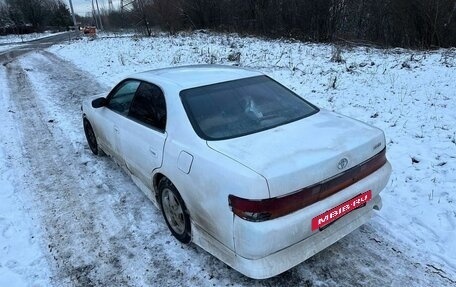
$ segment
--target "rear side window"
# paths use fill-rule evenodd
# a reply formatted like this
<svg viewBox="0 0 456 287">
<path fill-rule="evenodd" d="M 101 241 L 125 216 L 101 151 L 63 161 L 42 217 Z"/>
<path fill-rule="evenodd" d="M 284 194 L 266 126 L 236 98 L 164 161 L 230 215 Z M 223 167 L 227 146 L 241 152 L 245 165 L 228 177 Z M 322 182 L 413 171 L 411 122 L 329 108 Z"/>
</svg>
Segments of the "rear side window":
<svg viewBox="0 0 456 287">
<path fill-rule="evenodd" d="M 107 107 L 108 108 L 116 112 L 126 116 L 128 112 L 131 102 L 137 90 L 140 85 L 140 82 L 135 80 L 128 80 L 121 83 L 114 89 L 112 93 L 109 97 Z"/>
<path fill-rule="evenodd" d="M 147 125 L 156 129 L 160 131 L 165 131 L 167 114 L 166 113 L 166 106 L 165 99 L 163 93 L 159 87 L 155 85 L 148 83 L 142 82 L 136 91 L 135 95 L 131 104 L 130 109 L 128 116 L 133 119 L 139 122 Z"/>
</svg>

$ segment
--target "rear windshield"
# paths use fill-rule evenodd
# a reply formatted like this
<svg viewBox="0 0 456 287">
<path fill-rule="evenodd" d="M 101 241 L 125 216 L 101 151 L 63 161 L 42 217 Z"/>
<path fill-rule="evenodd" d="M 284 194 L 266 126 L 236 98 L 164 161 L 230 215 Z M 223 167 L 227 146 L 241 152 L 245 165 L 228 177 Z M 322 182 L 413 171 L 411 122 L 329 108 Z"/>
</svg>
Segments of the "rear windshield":
<svg viewBox="0 0 456 287">
<path fill-rule="evenodd" d="M 232 138 L 254 133 L 275 127 L 298 120 L 318 112 L 317 108 L 267 76 L 252 77 L 184 90 L 179 93 L 190 120 L 197 134 L 202 138 L 208 140 L 218 140 Z"/>
</svg>

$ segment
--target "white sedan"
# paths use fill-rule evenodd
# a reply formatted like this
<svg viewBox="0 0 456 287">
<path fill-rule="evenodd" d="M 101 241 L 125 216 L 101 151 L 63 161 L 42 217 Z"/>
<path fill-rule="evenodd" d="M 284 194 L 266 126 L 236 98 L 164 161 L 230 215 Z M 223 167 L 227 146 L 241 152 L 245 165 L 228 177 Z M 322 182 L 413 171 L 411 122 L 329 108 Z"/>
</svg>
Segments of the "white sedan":
<svg viewBox="0 0 456 287">
<path fill-rule="evenodd" d="M 83 124 L 89 147 L 94 154 L 108 153 L 127 172 L 142 191 L 161 209 L 166 223 L 174 237 L 183 243 L 193 242 L 241 273 L 253 278 L 268 278 L 284 272 L 334 243 L 368 221 L 375 210 L 379 210 L 382 204 L 379 193 L 385 187 L 391 173 L 391 167 L 385 156 L 385 137 L 381 130 L 356 120 L 316 107 L 269 77 L 257 71 L 224 66 L 203 65 L 159 69 L 136 74 L 123 80 L 109 93 L 93 97 L 83 102 Z"/>
</svg>

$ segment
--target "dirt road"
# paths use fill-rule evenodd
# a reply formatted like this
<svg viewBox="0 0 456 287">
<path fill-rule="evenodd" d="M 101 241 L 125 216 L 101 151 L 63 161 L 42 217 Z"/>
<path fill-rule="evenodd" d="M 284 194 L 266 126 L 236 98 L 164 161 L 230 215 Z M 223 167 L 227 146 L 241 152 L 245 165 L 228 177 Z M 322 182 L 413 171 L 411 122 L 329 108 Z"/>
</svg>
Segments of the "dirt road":
<svg viewBox="0 0 456 287">
<path fill-rule="evenodd" d="M 8 107 L 1 108 L 11 110 L 11 117 L 18 131 L 17 138 L 8 139 L 12 143 L 7 149 L 12 167 L 18 171 L 16 180 L 23 196 L 33 202 L 31 214 L 36 214 L 40 219 L 40 227 L 43 231 L 42 245 L 53 273 L 51 281 L 55 286 L 305 286 L 453 286 L 456 282 L 442 270 L 427 264 L 425 258 L 409 258 L 406 247 L 395 244 L 394 235 L 376 225 L 378 218 L 302 264 L 275 278 L 260 281 L 252 280 L 241 275 L 194 245 L 184 246 L 176 242 L 167 229 L 161 215 L 126 175 L 107 157 L 94 157 L 88 148 L 83 135 L 80 108 L 81 100 L 87 96 L 107 90 L 92 77 L 54 55 L 30 46 L 25 53 L 11 53 L 0 57 L 8 84 Z"/>
</svg>

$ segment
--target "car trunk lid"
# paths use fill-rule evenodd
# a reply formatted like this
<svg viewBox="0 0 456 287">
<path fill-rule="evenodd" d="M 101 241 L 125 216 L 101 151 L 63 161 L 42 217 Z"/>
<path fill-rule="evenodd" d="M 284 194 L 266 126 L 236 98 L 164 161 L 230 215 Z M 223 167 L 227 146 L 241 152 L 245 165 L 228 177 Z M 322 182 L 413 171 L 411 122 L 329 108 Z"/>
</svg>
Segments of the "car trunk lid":
<svg viewBox="0 0 456 287">
<path fill-rule="evenodd" d="M 379 129 L 358 121 L 329 111 L 322 110 L 316 114 L 300 120 L 268 130 L 245 136 L 232 139 L 217 141 L 207 141 L 208 146 L 217 151 L 250 168 L 265 177 L 269 185 L 270 197 L 280 197 L 294 192 L 306 187 L 333 177 L 340 173 L 365 161 L 385 148 L 384 133 Z"/>
</svg>

